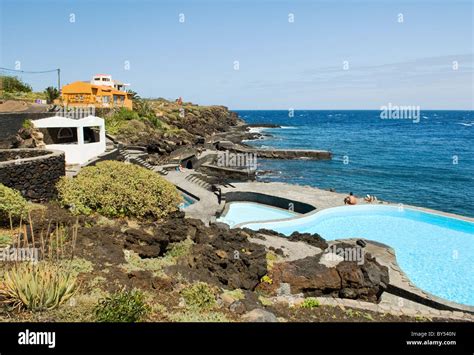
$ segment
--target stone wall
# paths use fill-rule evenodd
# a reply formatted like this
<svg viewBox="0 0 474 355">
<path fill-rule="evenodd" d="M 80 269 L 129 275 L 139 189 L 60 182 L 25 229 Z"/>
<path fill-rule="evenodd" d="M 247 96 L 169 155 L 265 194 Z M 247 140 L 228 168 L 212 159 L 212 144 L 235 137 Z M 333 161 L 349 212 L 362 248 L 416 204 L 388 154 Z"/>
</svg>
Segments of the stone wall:
<svg viewBox="0 0 474 355">
<path fill-rule="evenodd" d="M 15 135 L 22 126 L 24 121 L 28 120 L 32 120 L 50 117 L 55 115 L 51 112 L 47 113 L 0 113 L 0 140 L 5 139 L 11 136 Z"/>
<path fill-rule="evenodd" d="M 290 200 L 285 198 L 253 192 L 241 191 L 233 191 L 225 193 L 225 197 L 226 203 L 230 202 L 239 201 L 245 201 L 258 203 L 265 204 L 283 209 L 288 210 L 290 206 L 293 206 L 293 212 L 304 214 L 315 210 L 315 207 L 309 204 L 294 200 Z"/>
<path fill-rule="evenodd" d="M 16 149 L 0 150 L 0 183 L 20 191 L 23 196 L 28 199 L 37 202 L 49 200 L 56 197 L 57 192 L 55 186 L 60 177 L 65 175 L 65 154 L 61 151 L 51 150 L 29 149 Z"/>
</svg>

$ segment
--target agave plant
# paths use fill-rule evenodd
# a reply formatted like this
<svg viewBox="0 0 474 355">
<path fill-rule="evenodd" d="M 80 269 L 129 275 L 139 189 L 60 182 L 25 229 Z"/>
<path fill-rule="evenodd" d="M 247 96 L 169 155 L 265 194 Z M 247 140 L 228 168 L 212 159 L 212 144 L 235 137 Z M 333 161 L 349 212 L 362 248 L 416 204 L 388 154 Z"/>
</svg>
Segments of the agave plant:
<svg viewBox="0 0 474 355">
<path fill-rule="evenodd" d="M 18 264 L 4 274 L 4 281 L 0 286 L 0 302 L 1 302 L 15 309 L 26 309 L 35 311 L 42 310 L 47 310 L 55 308 L 69 299 L 74 295 L 77 289 L 76 277 L 59 265 L 46 262 L 42 262 L 37 264 L 25 263 Z"/>
</svg>

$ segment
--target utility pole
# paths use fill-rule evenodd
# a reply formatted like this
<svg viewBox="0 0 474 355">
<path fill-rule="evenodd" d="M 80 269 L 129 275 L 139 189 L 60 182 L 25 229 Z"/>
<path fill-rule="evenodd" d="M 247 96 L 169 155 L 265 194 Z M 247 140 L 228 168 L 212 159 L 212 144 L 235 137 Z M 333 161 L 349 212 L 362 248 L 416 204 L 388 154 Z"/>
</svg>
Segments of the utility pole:
<svg viewBox="0 0 474 355">
<path fill-rule="evenodd" d="M 60 79 L 60 68 L 57 69 L 58 81 L 58 91 L 61 92 Z"/>
</svg>

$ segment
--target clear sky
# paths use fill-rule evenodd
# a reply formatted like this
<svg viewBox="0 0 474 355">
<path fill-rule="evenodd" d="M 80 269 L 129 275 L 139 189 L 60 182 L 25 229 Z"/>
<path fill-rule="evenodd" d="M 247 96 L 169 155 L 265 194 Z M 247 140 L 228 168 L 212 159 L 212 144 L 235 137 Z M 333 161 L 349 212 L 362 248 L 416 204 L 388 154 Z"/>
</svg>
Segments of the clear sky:
<svg viewBox="0 0 474 355">
<path fill-rule="evenodd" d="M 1 0 L 0 67 L 14 68 L 19 61 L 22 70 L 42 70 L 61 67 L 63 84 L 79 80 L 88 80 L 96 73 L 111 73 L 114 78 L 131 84 L 130 88 L 144 97 L 182 98 L 200 104 L 222 104 L 235 109 L 377 109 L 389 103 L 401 105 L 418 105 L 423 109 L 473 109 L 474 94 L 473 1 L 297 1 L 249 1 L 215 0 L 161 1 L 129 0 L 99 1 L 73 0 L 51 1 Z M 32 84 L 35 90 L 42 90 L 47 86 L 56 84 L 55 73 L 41 75 L 22 75 L 23 79 Z"/>
</svg>

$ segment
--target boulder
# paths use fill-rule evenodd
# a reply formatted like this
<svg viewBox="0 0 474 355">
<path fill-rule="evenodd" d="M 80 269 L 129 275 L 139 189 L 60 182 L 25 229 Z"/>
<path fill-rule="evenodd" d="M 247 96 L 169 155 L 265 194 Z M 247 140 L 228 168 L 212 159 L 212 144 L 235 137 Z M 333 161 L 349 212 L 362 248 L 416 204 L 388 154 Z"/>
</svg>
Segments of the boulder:
<svg viewBox="0 0 474 355">
<path fill-rule="evenodd" d="M 276 316 L 272 313 L 263 309 L 259 308 L 258 308 L 244 314 L 241 318 L 242 321 L 247 322 L 278 322 L 278 320 Z"/>
<path fill-rule="evenodd" d="M 246 312 L 246 308 L 244 304 L 244 303 L 239 300 L 236 301 L 235 301 L 229 306 L 229 310 L 234 313 L 238 314 L 242 314 Z"/>
<path fill-rule="evenodd" d="M 377 302 L 389 283 L 389 276 L 387 267 L 381 265 L 369 254 L 365 254 L 364 262 L 361 265 L 354 261 L 342 261 L 333 266 L 329 266 L 322 257 L 326 254 L 320 254 L 289 262 L 275 264 L 269 276 L 272 280 L 271 291 L 274 295 L 281 293 L 282 286 L 289 283 L 292 294 L 302 293 L 306 296 L 329 296 L 364 300 L 373 302 Z"/>
<path fill-rule="evenodd" d="M 288 240 L 293 241 L 302 241 L 308 244 L 319 248 L 323 250 L 327 248 L 328 244 L 325 239 L 323 239 L 319 234 L 313 233 L 315 234 L 305 233 L 293 232 L 288 238 Z"/>
<path fill-rule="evenodd" d="M 196 243 L 193 247 L 191 253 L 187 259 L 185 266 L 194 271 L 193 274 L 203 281 L 210 282 L 222 287 L 233 289 L 239 288 L 245 290 L 253 290 L 258 284 L 260 280 L 267 272 L 266 250 L 264 246 L 249 242 L 248 239 L 237 230 L 224 230 L 213 227 L 208 227 L 197 230 L 195 239 Z"/>
<path fill-rule="evenodd" d="M 271 277 L 275 286 L 279 286 L 283 283 L 290 284 L 291 293 L 295 294 L 299 293 L 303 293 L 316 296 L 320 296 L 326 294 L 331 294 L 341 288 L 341 279 L 338 272 L 335 268 L 329 268 L 319 262 L 320 256 L 308 257 L 303 259 L 299 259 L 292 262 L 287 262 L 274 265 Z"/>
</svg>

